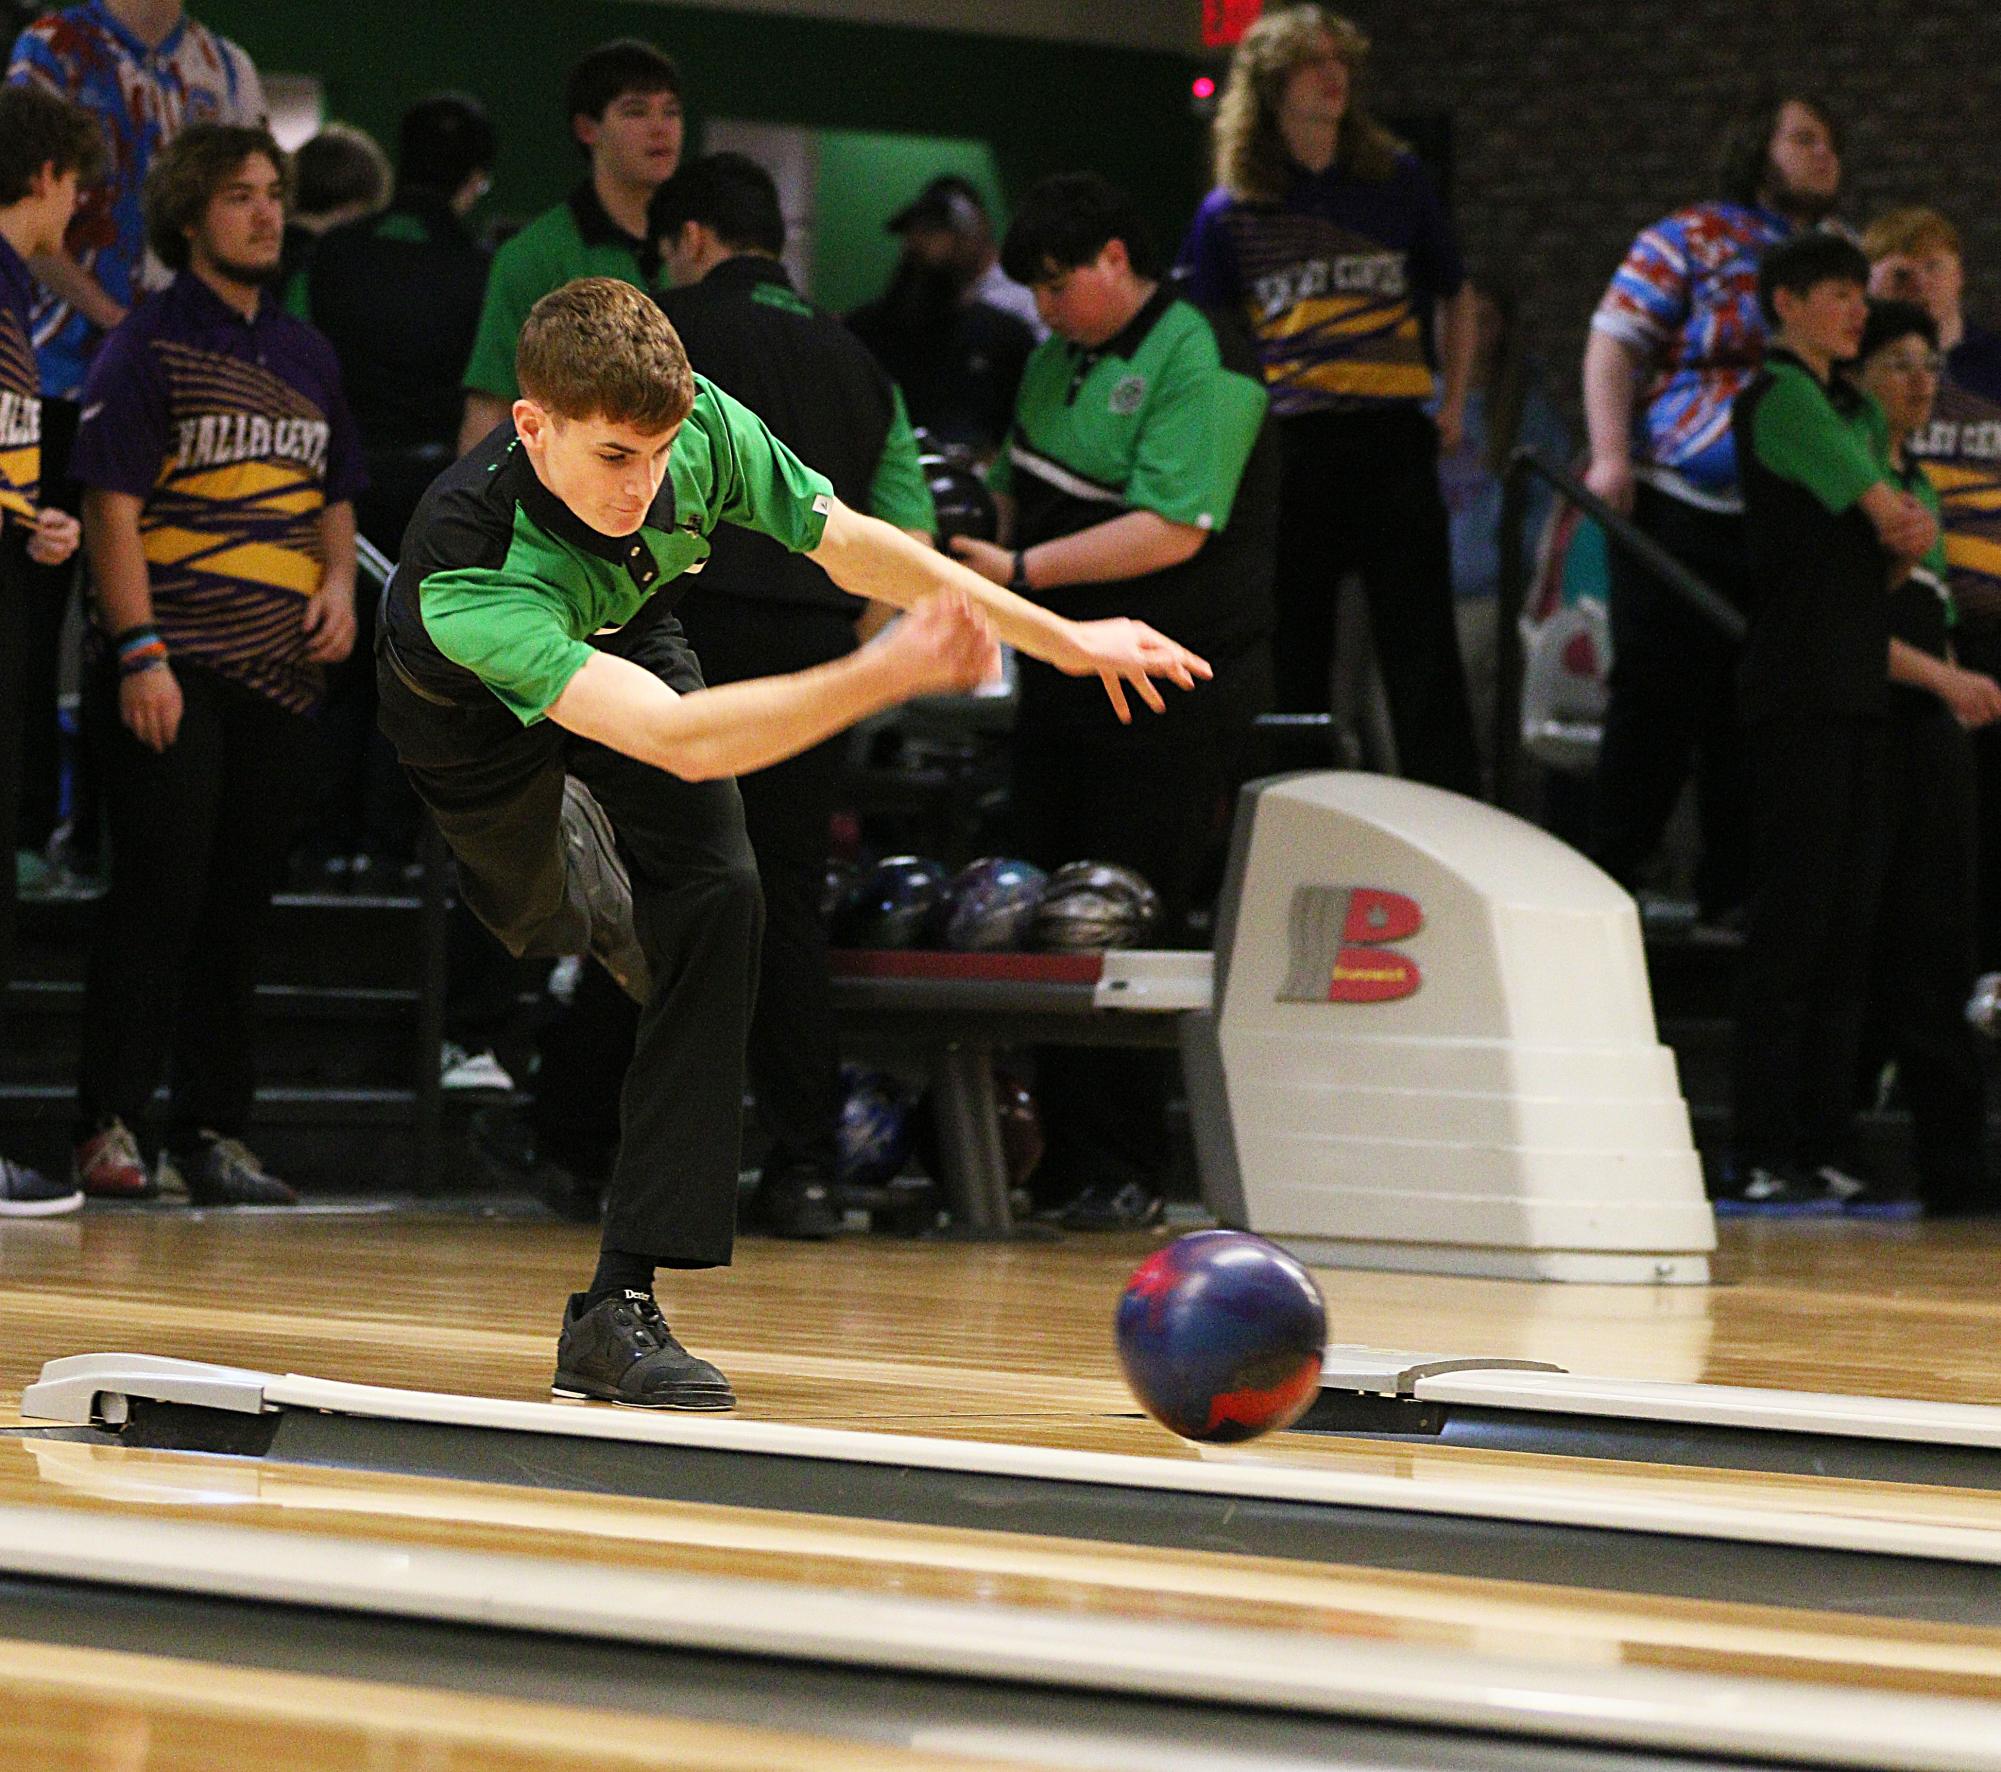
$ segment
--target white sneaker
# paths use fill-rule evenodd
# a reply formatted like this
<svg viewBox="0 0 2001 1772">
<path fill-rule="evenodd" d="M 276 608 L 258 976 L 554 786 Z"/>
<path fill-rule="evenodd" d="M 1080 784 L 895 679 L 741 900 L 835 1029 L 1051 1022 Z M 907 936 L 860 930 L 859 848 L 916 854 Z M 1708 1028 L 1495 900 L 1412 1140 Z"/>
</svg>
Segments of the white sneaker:
<svg viewBox="0 0 2001 1772">
<path fill-rule="evenodd" d="M 512 1094 L 515 1089 L 515 1081 L 490 1048 L 472 1054 L 456 1043 L 446 1041 L 441 1050 L 440 1086 L 447 1091 Z"/>
</svg>

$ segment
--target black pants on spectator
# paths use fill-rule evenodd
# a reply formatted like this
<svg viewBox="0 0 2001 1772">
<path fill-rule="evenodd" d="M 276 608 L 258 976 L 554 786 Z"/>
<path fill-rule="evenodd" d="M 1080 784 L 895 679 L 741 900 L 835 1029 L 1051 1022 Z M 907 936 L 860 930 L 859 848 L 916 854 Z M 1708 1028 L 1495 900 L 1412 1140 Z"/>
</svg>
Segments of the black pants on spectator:
<svg viewBox="0 0 2001 1772">
<path fill-rule="evenodd" d="M 1225 699 L 1207 717 L 1176 712 L 1158 719 L 1139 710 L 1132 726 L 1120 726 L 1107 710 L 1103 722 L 1039 726 L 1030 715 L 1016 732 L 1013 760 L 1013 812 L 1022 856 L 1047 870 L 1081 858 L 1135 868 L 1153 885 L 1162 902 L 1162 928 L 1147 939 L 1154 945 L 1183 946 L 1191 899 L 1208 852 L 1224 832 L 1249 746 L 1252 718 L 1269 703 L 1269 685 L 1260 659 L 1254 667 L 1220 674 L 1210 689 Z M 1171 1164 L 1166 1109 L 1177 1062 L 1171 1051 L 1046 1047 L 1036 1052 L 1036 1091 L 1045 1133 L 1046 1154 L 1031 1182 L 1038 1206 L 1060 1205 L 1084 1187 L 1137 1182 L 1158 1193 Z"/>
<path fill-rule="evenodd" d="M 1325 712 L 1329 707 L 1338 593 L 1348 573 L 1358 574 L 1365 595 L 1401 769 L 1409 778 L 1477 797 L 1481 792 L 1479 764 L 1457 638 L 1451 578 L 1448 519 L 1438 481 L 1437 429 L 1416 407 L 1376 412 L 1310 414 L 1279 421 L 1283 469 L 1275 580 L 1277 619 L 1274 649 L 1278 709 L 1289 712 Z"/>
<path fill-rule="evenodd" d="M 0 999 L 12 976 L 16 929 L 16 884 L 15 853 L 19 840 L 19 816 L 26 717 L 23 703 L 26 674 L 27 603 L 31 565 L 26 556 L 23 542 L 10 521 L 0 535 Z"/>
<path fill-rule="evenodd" d="M 417 697 L 385 666 L 378 678 L 382 724 L 459 863 L 461 897 L 512 953 L 554 956 L 588 951 L 589 915 L 568 878 L 559 829 L 565 773 L 581 779 L 604 808 L 631 874 L 636 924 L 654 979 L 621 1090 L 619 1148 L 606 1199 L 604 1245 L 674 1267 L 722 1266 L 732 1257 L 740 1148 L 743 1057 L 756 974 L 762 903 L 735 782 L 690 782 L 541 722 L 525 728 L 495 700 L 450 708 Z M 619 651 L 683 692 L 700 687 L 700 674 L 676 623 L 660 617 L 620 643 Z"/>
<path fill-rule="evenodd" d="M 1842 1162 L 1852 1120 L 1872 937 L 1882 880 L 1888 813 L 1886 722 L 1879 718 L 1795 715 L 1754 721 L 1748 728 L 1755 842 L 1734 1041 L 1735 1143 L 1741 1159 L 1766 1166 Z"/>
<path fill-rule="evenodd" d="M 80 1126 L 87 1131 L 113 1115 L 138 1126 L 171 1058 L 169 1148 L 184 1149 L 197 1130 L 241 1137 L 249 1125 L 255 1090 L 254 994 L 269 903 L 302 802 L 300 776 L 307 749 L 307 719 L 194 663 L 173 665 L 185 702 L 177 738 L 162 752 L 151 751 L 122 725 L 110 673 L 86 699 L 89 738 L 99 758 L 110 848 L 109 885 L 87 972 L 79 1088 Z"/>
<path fill-rule="evenodd" d="M 1978 1039 L 1963 1012 L 1975 974 L 1975 818 L 1973 753 L 1969 735 L 1935 696 L 1899 688 L 1887 728 L 1889 801 L 1886 866 L 1873 948 L 1869 1046 L 1872 1058 L 1893 1057 L 1913 1120 L 1915 1165 L 1920 1192 L 1929 1205 L 1947 1208 L 1988 1203 L 1984 1169 L 1984 1076 Z"/>
<path fill-rule="evenodd" d="M 760 1124 L 773 1143 L 764 1167 L 772 1172 L 800 1162 L 832 1169 L 841 1103 L 838 1049 L 826 961 L 826 935 L 820 907 L 829 847 L 829 826 L 845 773 L 845 734 L 737 782 L 766 907 L 759 982 L 748 1047 L 748 1067 Z M 854 621 L 845 613 L 697 592 L 680 612 L 707 681 L 718 684 L 807 669 L 846 655 L 856 644 Z"/>
<path fill-rule="evenodd" d="M 1702 846 L 1695 885 L 1702 910 L 1713 917 L 1743 904 L 1749 876 L 1751 846 L 1746 738 L 1737 703 L 1738 646 L 1613 541 L 1609 546 L 1611 661 L 1610 695 L 1595 778 L 1591 853 L 1610 875 L 1630 889 L 1643 877 L 1694 765 Z M 1747 588 L 1742 516 L 1706 511 L 1643 484 L 1637 490 L 1634 518 L 1637 526 L 1731 603 L 1744 608 Z"/>
<path fill-rule="evenodd" d="M 57 566 L 36 565 L 20 552 L 15 568 L 23 624 L 17 636 L 23 652 L 19 693 L 24 731 L 21 740 L 17 845 L 37 850 L 45 848 L 61 817 L 61 752 L 59 709 L 62 672 L 61 638 L 79 583 L 80 561 L 75 557 Z M 75 401 L 45 399 L 42 404 L 42 503 L 77 516 L 81 509 L 80 488 L 67 475 L 80 409 Z M 95 849 L 94 806 L 80 805 L 77 835 L 86 853 Z M 92 771 L 95 764 L 79 759 L 79 776 Z"/>
<path fill-rule="evenodd" d="M 1970 734 L 1976 779 L 1977 879 L 1976 952 L 1978 971 L 2001 970 L 2001 727 L 1989 726 Z M 1953 637 L 1958 662 L 1967 667 L 2001 679 L 2001 615 L 1985 612 L 1971 618 L 1962 610 L 1963 618 Z"/>
</svg>

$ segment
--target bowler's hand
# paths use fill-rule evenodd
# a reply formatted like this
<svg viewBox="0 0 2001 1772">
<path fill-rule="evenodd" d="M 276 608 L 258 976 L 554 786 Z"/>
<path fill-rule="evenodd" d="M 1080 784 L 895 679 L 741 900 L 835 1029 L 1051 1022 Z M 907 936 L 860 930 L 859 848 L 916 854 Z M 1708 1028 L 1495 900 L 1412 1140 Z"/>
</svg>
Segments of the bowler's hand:
<svg viewBox="0 0 2001 1772">
<path fill-rule="evenodd" d="M 307 639 L 306 654 L 312 661 L 323 664 L 338 663 L 350 654 L 357 634 L 352 591 L 323 589 L 308 600 L 302 619 L 302 626 Z"/>
<path fill-rule="evenodd" d="M 993 543 L 962 535 L 949 538 L 949 552 L 963 564 L 995 585 L 1006 588 L 1012 576 L 1013 556 L 1011 552 Z"/>
<path fill-rule="evenodd" d="M 907 697 L 972 690 L 998 673 L 1000 666 L 999 646 L 984 614 L 963 591 L 948 589 L 931 593 L 870 644 L 894 670 L 903 693 Z"/>
<path fill-rule="evenodd" d="M 183 712 L 183 695 L 170 665 L 162 664 L 121 678 L 119 686 L 119 706 L 121 721 L 139 742 L 161 754 L 176 741 Z"/>
<path fill-rule="evenodd" d="M 1130 723 L 1132 716 L 1124 691 L 1127 684 L 1156 713 L 1164 712 L 1166 705 L 1153 679 L 1162 677 L 1190 690 L 1198 679 L 1207 680 L 1214 674 L 1207 661 L 1140 621 L 1122 617 L 1070 624 L 1064 654 L 1049 661 L 1068 675 L 1098 674 L 1121 722 Z"/>
<path fill-rule="evenodd" d="M 26 551 L 31 561 L 44 566 L 57 566 L 68 560 L 75 552 L 80 542 L 81 526 L 76 517 L 59 509 L 45 506 L 37 515 L 33 533 L 27 542 Z"/>
</svg>

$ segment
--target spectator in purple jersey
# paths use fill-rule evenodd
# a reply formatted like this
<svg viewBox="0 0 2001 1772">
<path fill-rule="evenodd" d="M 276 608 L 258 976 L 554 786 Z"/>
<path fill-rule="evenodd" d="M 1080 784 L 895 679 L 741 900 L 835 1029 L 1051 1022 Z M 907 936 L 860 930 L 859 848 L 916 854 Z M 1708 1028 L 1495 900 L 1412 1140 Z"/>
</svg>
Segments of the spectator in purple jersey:
<svg viewBox="0 0 2001 1772">
<path fill-rule="evenodd" d="M 1313 4 L 1275 11 L 1253 24 L 1238 47 L 1213 130 L 1216 187 L 1200 206 L 1177 267 L 1193 301 L 1232 312 L 1250 328 L 1282 442 L 1283 486 L 1275 584 L 1277 704 L 1285 711 L 1325 711 L 1329 704 L 1337 592 L 1351 571 L 1363 584 L 1402 773 L 1471 795 L 1480 792 L 1479 767 L 1455 627 L 1447 515 L 1439 486 L 1438 455 L 1460 444 L 1475 343 L 1474 311 L 1453 231 L 1431 177 L 1417 157 L 1373 120 L 1355 91 L 1369 41 L 1351 22 Z M 1425 338 L 1428 326 L 1436 338 L 1437 371 Z"/>
<path fill-rule="evenodd" d="M 264 913 L 302 797 L 307 718 L 321 700 L 325 667 L 346 657 L 354 639 L 354 496 L 364 482 L 359 445 L 328 341 L 280 308 L 270 287 L 279 263 L 286 190 L 283 154 L 263 129 L 196 124 L 166 146 L 147 181 L 148 244 L 178 276 L 110 333 L 88 376 L 75 455 L 96 601 L 98 685 L 87 699 L 89 736 L 100 755 L 111 849 L 110 885 L 86 981 L 75 1169 L 86 1193 L 140 1195 L 152 1188 L 134 1136 L 172 1053 L 172 1116 L 167 1141 L 193 1198 L 204 1203 L 290 1203 L 295 1197 L 242 1143 L 254 1097 L 253 997 Z"/>
<path fill-rule="evenodd" d="M 1756 295 L 1758 260 L 1776 242 L 1831 215 L 1842 179 L 1837 130 L 1824 106 L 1797 95 L 1748 115 L 1725 138 L 1718 199 L 1686 206 L 1640 232 L 1595 313 L 1582 371 L 1591 460 L 1584 482 L 1733 604 L 1746 602 L 1745 547 L 1731 420 L 1732 401 L 1759 370 L 1767 333 Z M 1750 840 L 1744 737 L 1736 703 L 1736 647 L 1614 544 L 1611 553 L 1611 695 L 1596 774 L 1591 846 L 1596 859 L 1625 886 L 1640 884 L 1693 766 L 1703 846 L 1695 883 L 1701 912 L 1724 920 L 1741 907 L 1747 887 Z"/>
<path fill-rule="evenodd" d="M 1909 450 L 1923 461 L 1940 495 L 1951 596 L 1958 616 L 1954 644 L 1963 662 L 1990 675 L 2001 675 L 2001 334 L 1968 323 L 1963 312 L 1964 267 L 1962 241 L 1953 223 L 1933 209 L 1907 208 L 1889 212 L 1872 222 L 1863 237 L 1874 294 L 1914 301 L 1928 312 L 1937 328 L 1944 368 L 1931 418 L 1910 437 Z M 1989 726 L 1973 735 L 1978 784 L 1980 914 L 1977 945 L 1983 969 L 2001 968 L 2001 731 Z"/>
</svg>

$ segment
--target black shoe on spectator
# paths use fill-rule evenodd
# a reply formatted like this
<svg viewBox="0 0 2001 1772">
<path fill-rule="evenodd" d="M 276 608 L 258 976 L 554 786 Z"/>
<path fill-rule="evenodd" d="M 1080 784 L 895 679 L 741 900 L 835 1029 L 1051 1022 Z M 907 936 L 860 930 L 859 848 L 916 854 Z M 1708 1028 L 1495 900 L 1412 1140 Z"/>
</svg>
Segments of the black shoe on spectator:
<svg viewBox="0 0 2001 1772">
<path fill-rule="evenodd" d="M 602 1219 L 603 1174 L 607 1165 L 586 1166 L 558 1161 L 544 1149 L 526 1114 L 513 1102 L 498 1102 L 476 1110 L 469 1119 L 468 1138 L 475 1154 L 494 1185 L 535 1196 L 560 1217 L 575 1223 L 596 1223 Z"/>
<path fill-rule="evenodd" d="M 769 1234 L 782 1238 L 813 1241 L 827 1240 L 841 1231 L 845 1221 L 837 1204 L 831 1177 L 819 1166 L 799 1164 L 764 1170 L 752 1198 L 752 1220 Z"/>
<path fill-rule="evenodd" d="M 1818 1175 L 1778 1166 L 1727 1164 L 1710 1201 L 1717 1216 L 1794 1217 L 1828 1217 L 1840 1214 L 1842 1206 Z"/>
<path fill-rule="evenodd" d="M 588 1294 L 572 1294 L 565 1314 L 552 1393 L 560 1398 L 601 1400 L 636 1407 L 718 1410 L 732 1408 L 736 1400 L 727 1380 L 715 1366 L 688 1353 L 671 1333 L 651 1294 L 629 1289 L 587 1308 Z"/>
<path fill-rule="evenodd" d="M 0 1217 L 37 1217 L 61 1215 L 81 1209 L 85 1195 L 80 1186 L 66 1186 L 50 1180 L 31 1168 L 0 1156 Z"/>
<path fill-rule="evenodd" d="M 1812 1175 L 1838 1204 L 1844 1216 L 1884 1220 L 1917 1220 L 1925 1215 L 1924 1203 L 1910 1190 L 1892 1185 L 1870 1181 L 1830 1164 L 1819 1166 Z"/>
<path fill-rule="evenodd" d="M 1160 1222 L 1165 1207 L 1162 1198 L 1137 1179 L 1117 1184 L 1102 1182 L 1089 1185 L 1082 1192 L 1052 1215 L 1058 1226 L 1074 1231 L 1118 1231 L 1148 1228 Z"/>
<path fill-rule="evenodd" d="M 243 1205 L 290 1206 L 298 1204 L 299 1196 L 289 1185 L 268 1173 L 259 1158 L 239 1140 L 202 1133 L 199 1150 L 185 1154 L 180 1167 L 191 1199 L 195 1205 Z"/>
</svg>

